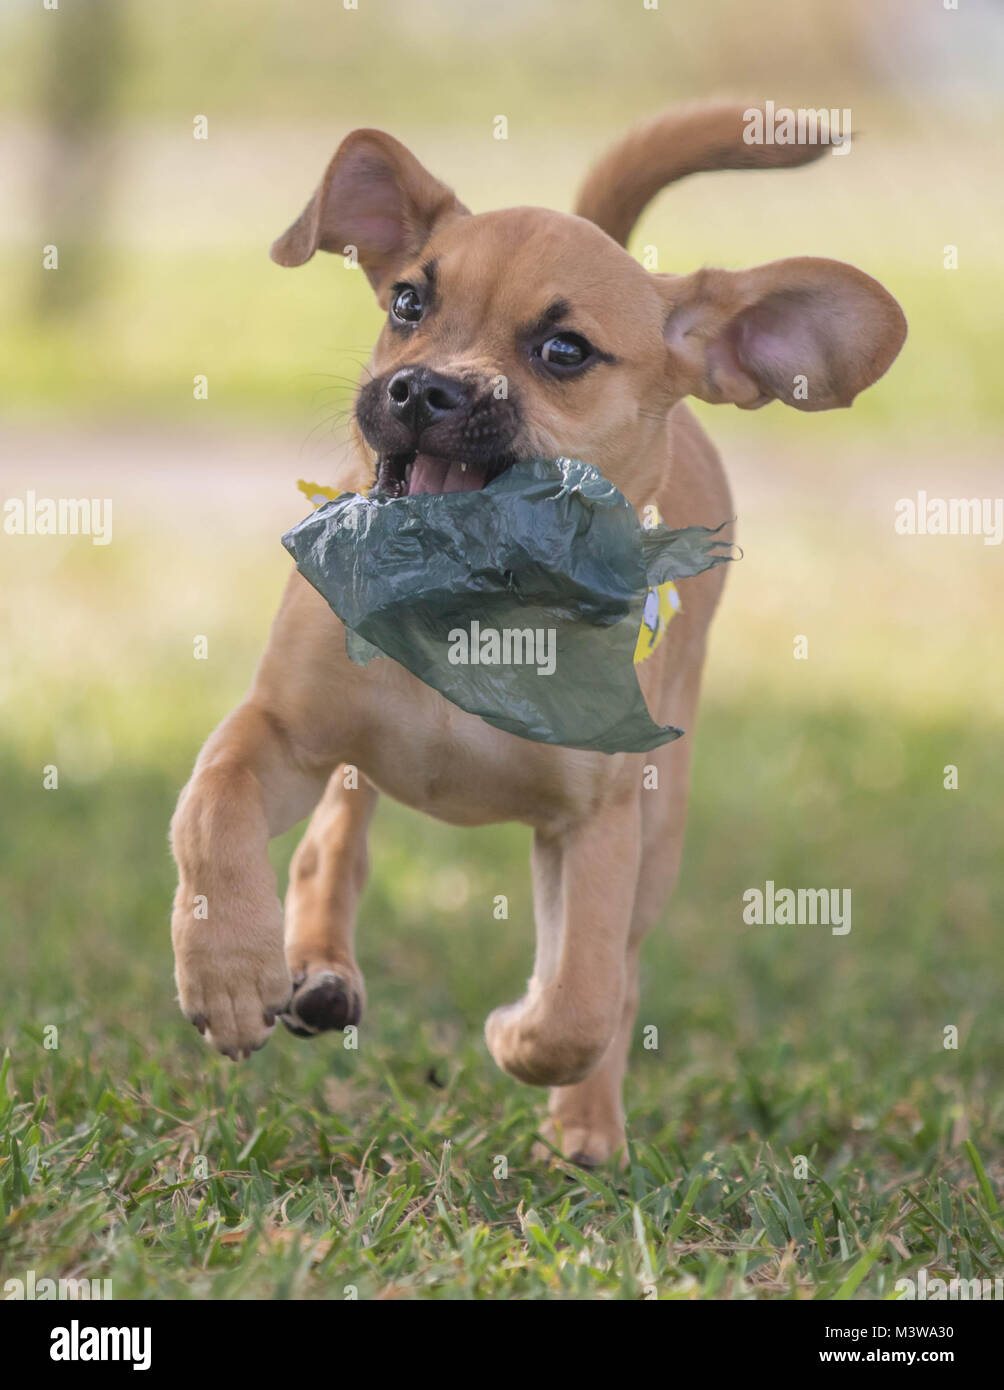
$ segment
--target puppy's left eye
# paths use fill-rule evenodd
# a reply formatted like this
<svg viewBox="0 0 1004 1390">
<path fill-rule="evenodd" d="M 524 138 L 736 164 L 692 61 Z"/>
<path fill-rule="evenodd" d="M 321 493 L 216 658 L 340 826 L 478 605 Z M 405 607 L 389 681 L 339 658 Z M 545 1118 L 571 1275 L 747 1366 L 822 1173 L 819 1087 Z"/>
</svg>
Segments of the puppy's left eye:
<svg viewBox="0 0 1004 1390">
<path fill-rule="evenodd" d="M 537 351 L 540 358 L 549 369 L 556 374 L 563 374 L 583 366 L 593 356 L 593 349 L 586 339 L 577 334 L 571 333 L 560 333 L 546 340 Z"/>
</svg>

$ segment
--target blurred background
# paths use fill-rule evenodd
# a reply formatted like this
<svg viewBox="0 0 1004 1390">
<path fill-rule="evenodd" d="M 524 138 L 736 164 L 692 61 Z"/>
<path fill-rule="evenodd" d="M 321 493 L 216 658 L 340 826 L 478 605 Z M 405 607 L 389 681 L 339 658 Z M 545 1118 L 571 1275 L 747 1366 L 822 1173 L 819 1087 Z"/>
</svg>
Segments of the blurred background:
<svg viewBox="0 0 1004 1390">
<path fill-rule="evenodd" d="M 321 254 L 295 274 L 272 265 L 266 248 L 303 207 L 339 139 L 359 124 L 389 129 L 475 210 L 521 202 L 568 208 L 589 162 L 622 129 L 672 103 L 717 96 L 853 111 L 852 152 L 796 172 L 702 175 L 660 196 L 635 231 L 630 250 L 656 246 L 661 270 L 742 266 L 802 253 L 850 260 L 881 280 L 905 307 L 911 336 L 889 375 L 846 412 L 818 416 L 696 407 L 727 460 L 744 551 L 713 629 L 683 882 L 663 928 L 649 942 L 641 1018 L 668 1040 L 662 1058 L 638 1050 L 628 1096 L 641 1132 L 713 1135 L 725 1122 L 701 1120 L 701 1097 L 729 1078 L 733 1135 L 802 1123 L 743 1092 L 744 1057 L 807 1074 L 831 1151 L 848 1155 L 875 1128 L 931 1129 L 926 1164 L 968 1132 L 980 1132 L 1000 1175 L 1002 830 L 1002 550 L 973 537 L 899 536 L 892 525 L 900 497 L 1000 497 L 999 323 L 1004 257 L 999 149 L 1004 16 L 999 4 L 848 0 L 838 6 L 775 0 L 644 5 L 600 0 L 359 0 L 358 10 L 315 0 L 180 0 L 156 6 L 133 0 L 8 0 L 0 17 L 0 496 L 109 497 L 114 503 L 114 542 L 0 535 L 0 816 L 0 1035 L 30 1075 L 56 1063 L 25 1043 L 48 1020 L 73 1030 L 93 1063 L 123 1081 L 138 1037 L 168 1071 L 210 1066 L 176 1011 L 169 953 L 168 817 L 201 742 L 246 689 L 290 566 L 278 537 L 305 510 L 296 479 L 328 482 L 342 446 L 346 406 L 381 319 L 362 276 Z M 378 1046 L 406 1067 L 417 1043 L 447 1060 L 460 1045 L 478 1049 L 483 1014 L 520 991 L 532 958 L 526 831 L 459 832 L 384 805 L 374 831 L 374 870 L 359 941 Z M 786 885 L 852 888 L 852 934 L 743 926 L 741 894 L 769 878 Z M 284 1035 L 253 1063 L 251 1088 L 330 1064 Z M 302 826 L 274 846 L 280 875 Z M 509 923 L 492 921 L 492 898 L 510 895 Z M 906 1161 L 883 1141 L 871 1156 L 878 1165 Z M 962 1028 L 960 1052 L 942 1050 L 947 1024 Z M 808 635 L 809 660 L 793 660 L 795 635 Z M 43 766 L 55 764 L 59 791 L 43 790 Z M 959 766 L 958 791 L 943 788 L 945 765 Z M 48 245 L 58 246 L 59 270 L 42 268 Z M 193 658 L 195 636 L 208 637 L 208 660 Z M 507 116 L 508 140 L 492 138 L 496 116 Z"/>
</svg>

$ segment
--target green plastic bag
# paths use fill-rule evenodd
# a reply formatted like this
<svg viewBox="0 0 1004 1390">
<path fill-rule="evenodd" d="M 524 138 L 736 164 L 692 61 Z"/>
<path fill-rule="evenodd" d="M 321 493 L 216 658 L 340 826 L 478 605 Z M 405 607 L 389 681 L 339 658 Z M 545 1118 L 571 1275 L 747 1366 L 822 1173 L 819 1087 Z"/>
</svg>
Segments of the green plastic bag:
<svg viewBox="0 0 1004 1390">
<path fill-rule="evenodd" d="M 301 574 L 319 591 L 347 628 L 347 654 L 360 665 L 378 656 L 391 657 L 452 702 L 498 729 L 540 742 L 612 753 L 647 751 L 680 736 L 681 730 L 652 721 L 635 674 L 636 654 L 656 632 L 658 597 L 676 581 L 730 559 L 729 544 L 705 527 L 644 529 L 627 499 L 594 467 L 574 459 L 520 461 L 480 490 L 396 497 L 341 493 L 282 537 Z"/>
</svg>

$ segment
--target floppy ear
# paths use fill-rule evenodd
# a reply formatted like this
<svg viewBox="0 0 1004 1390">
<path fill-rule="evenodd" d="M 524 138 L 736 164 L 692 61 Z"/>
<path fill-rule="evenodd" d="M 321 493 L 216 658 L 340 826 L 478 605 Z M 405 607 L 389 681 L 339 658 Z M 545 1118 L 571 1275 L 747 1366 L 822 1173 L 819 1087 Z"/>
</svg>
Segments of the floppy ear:
<svg viewBox="0 0 1004 1390">
<path fill-rule="evenodd" d="M 392 282 L 395 270 L 419 252 L 434 230 L 452 219 L 469 214 L 450 189 L 434 178 L 401 143 L 381 131 L 360 129 L 346 137 L 328 165 L 321 182 L 302 214 L 270 247 L 270 257 L 280 265 L 290 267 L 306 263 L 317 249 L 344 254 L 352 246 L 377 294 Z"/>
<path fill-rule="evenodd" d="M 776 398 L 805 412 L 849 406 L 858 393 L 878 379 L 896 358 L 906 336 L 906 320 L 897 302 L 878 282 L 852 266 L 821 258 L 791 258 L 740 272 L 706 269 L 680 277 L 660 277 L 669 313 L 663 330 L 672 371 L 683 392 L 713 403 L 729 402 L 753 410 Z"/>
</svg>

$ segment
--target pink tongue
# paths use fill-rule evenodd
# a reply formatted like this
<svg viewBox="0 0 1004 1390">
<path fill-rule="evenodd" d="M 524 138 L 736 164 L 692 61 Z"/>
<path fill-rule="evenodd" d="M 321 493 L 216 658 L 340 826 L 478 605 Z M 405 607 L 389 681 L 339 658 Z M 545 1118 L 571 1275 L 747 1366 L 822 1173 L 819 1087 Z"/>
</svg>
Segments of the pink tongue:
<svg viewBox="0 0 1004 1390">
<path fill-rule="evenodd" d="M 484 482 L 484 470 L 471 464 L 465 469 L 457 462 L 419 453 L 413 461 L 408 494 L 439 493 L 480 489 Z"/>
</svg>

